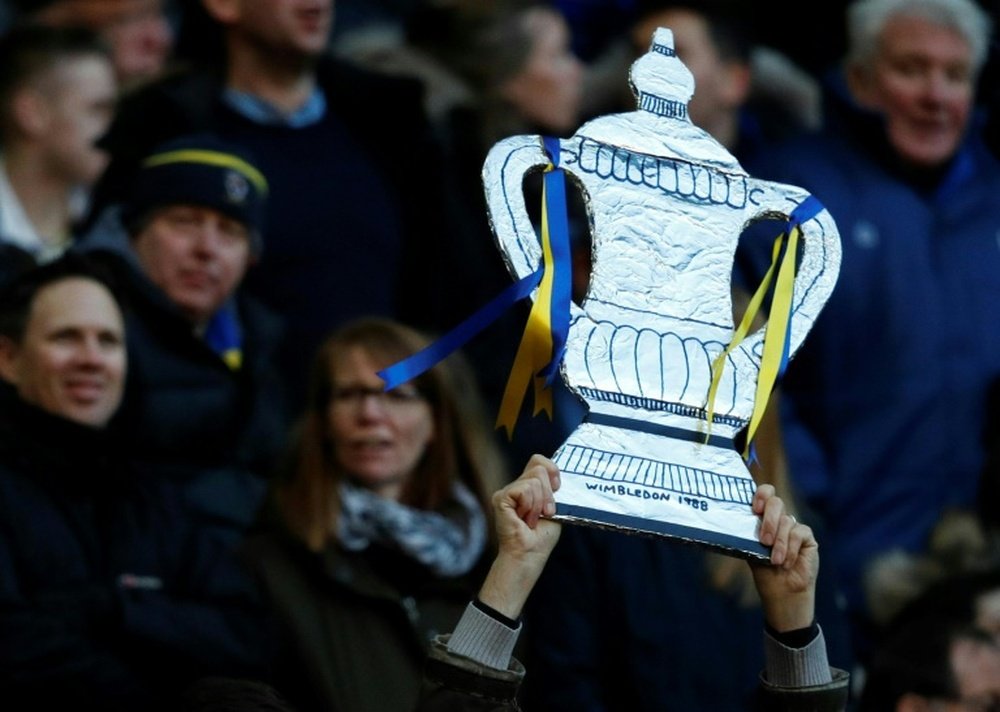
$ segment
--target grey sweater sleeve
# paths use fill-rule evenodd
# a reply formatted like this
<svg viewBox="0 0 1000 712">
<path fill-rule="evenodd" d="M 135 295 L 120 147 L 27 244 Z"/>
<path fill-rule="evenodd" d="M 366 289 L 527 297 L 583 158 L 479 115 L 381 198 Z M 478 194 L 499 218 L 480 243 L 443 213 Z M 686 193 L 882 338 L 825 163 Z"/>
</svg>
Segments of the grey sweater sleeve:
<svg viewBox="0 0 1000 712">
<path fill-rule="evenodd" d="M 810 687 L 831 683 L 832 675 L 828 661 L 825 641 L 821 627 L 817 636 L 803 648 L 792 648 L 784 645 L 765 631 L 764 637 L 765 659 L 765 679 L 772 685 L 789 688 Z"/>
<path fill-rule="evenodd" d="M 512 628 L 481 611 L 470 602 L 450 637 L 447 647 L 449 653 L 467 657 L 486 666 L 500 670 L 506 670 L 510 664 L 512 653 L 520 632 L 520 625 L 516 628 Z"/>
</svg>

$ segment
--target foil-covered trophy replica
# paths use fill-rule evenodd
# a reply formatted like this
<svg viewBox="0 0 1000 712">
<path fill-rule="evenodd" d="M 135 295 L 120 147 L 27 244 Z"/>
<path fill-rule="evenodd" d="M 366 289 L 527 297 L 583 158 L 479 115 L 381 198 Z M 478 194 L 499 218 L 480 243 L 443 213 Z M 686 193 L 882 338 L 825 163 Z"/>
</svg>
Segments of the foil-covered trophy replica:
<svg viewBox="0 0 1000 712">
<path fill-rule="evenodd" d="M 590 217 L 593 259 L 589 290 L 581 308 L 573 304 L 561 374 L 569 389 L 583 399 L 590 413 L 553 456 L 563 475 L 555 519 L 682 539 L 739 556 L 765 558 L 769 554 L 756 538 L 759 520 L 749 507 L 756 486 L 732 439 L 750 422 L 764 350 L 763 327 L 727 349 L 736 331 L 732 311 L 731 273 L 737 244 L 746 225 L 762 218 L 787 220 L 810 199 L 817 208 L 801 220 L 802 246 L 794 279 L 784 353 L 786 360 L 799 347 L 833 289 L 840 264 L 840 239 L 832 217 L 801 188 L 751 178 L 725 148 L 688 120 L 687 103 L 695 89 L 691 73 L 675 55 L 671 30 L 657 29 L 649 51 L 631 66 L 630 82 L 638 100 L 638 111 L 595 118 L 559 144 L 558 165 L 580 185 Z M 484 163 L 483 176 L 493 230 L 511 273 L 519 279 L 536 272 L 542 259 L 541 244 L 524 205 L 523 176 L 552 164 L 540 136 L 515 136 L 496 143 Z M 715 360 L 722 362 L 711 407 L 708 403 Z"/>
</svg>

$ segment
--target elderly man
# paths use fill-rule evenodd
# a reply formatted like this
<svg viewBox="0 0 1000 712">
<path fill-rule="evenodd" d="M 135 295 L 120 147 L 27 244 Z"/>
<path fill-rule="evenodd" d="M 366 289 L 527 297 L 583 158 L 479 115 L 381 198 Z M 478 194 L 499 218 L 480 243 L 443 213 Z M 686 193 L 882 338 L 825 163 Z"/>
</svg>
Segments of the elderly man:
<svg viewBox="0 0 1000 712">
<path fill-rule="evenodd" d="M 130 306 L 127 324 L 130 375 L 119 423 L 128 433 L 133 457 L 162 478 L 184 485 L 194 521 L 217 527 L 220 534 L 234 542 L 255 516 L 266 476 L 270 474 L 285 439 L 284 395 L 272 363 L 281 327 L 275 316 L 239 291 L 247 269 L 259 253 L 268 185 L 250 157 L 239 147 L 207 135 L 184 136 L 156 148 L 142 163 L 123 202 L 107 210 L 100 223 L 80 241 L 79 249 L 112 266 L 125 286 Z"/>
<path fill-rule="evenodd" d="M 123 316 L 118 299 L 107 276 L 89 261 L 72 255 L 19 275 L 0 299 L 0 605 L 0 697 L 8 711 L 44 708 L 125 710 L 168 709 L 170 695 L 203 674 L 251 674 L 261 649 L 253 642 L 258 622 L 250 589 L 229 588 L 224 607 L 215 597 L 229 581 L 215 547 L 200 544 L 177 514 L 181 507 L 169 489 L 143 489 L 133 467 L 120 458 L 119 440 L 107 426 L 121 402 L 127 367 Z"/>
<path fill-rule="evenodd" d="M 983 426 L 987 386 L 1000 372 L 1000 331 L 996 327 L 996 304 L 1000 291 L 1000 211 L 996 199 L 1000 186 L 1000 165 L 981 143 L 974 110 L 977 80 L 989 47 L 990 21 L 972 0 L 858 0 L 847 11 L 850 42 L 839 94 L 830 94 L 832 111 L 824 133 L 793 143 L 750 171 L 760 176 L 803 186 L 827 207 L 838 225 L 843 247 L 842 267 L 835 289 L 800 352 L 791 363 L 783 386 L 785 439 L 792 475 L 800 492 L 825 520 L 830 569 L 841 572 L 849 610 L 858 622 L 860 653 L 868 620 L 864 590 L 865 569 L 875 555 L 893 549 L 920 551 L 937 518 L 948 507 L 973 505 L 984 457 Z M 760 277 L 773 232 L 758 252 L 751 274 Z"/>
</svg>

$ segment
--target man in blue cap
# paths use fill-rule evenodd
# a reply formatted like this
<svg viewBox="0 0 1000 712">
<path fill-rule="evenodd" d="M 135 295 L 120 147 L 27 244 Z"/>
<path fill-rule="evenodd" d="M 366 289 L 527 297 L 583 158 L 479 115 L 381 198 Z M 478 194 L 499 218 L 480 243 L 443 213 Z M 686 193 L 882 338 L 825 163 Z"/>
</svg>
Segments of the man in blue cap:
<svg viewBox="0 0 1000 712">
<path fill-rule="evenodd" d="M 184 488 L 193 522 L 215 528 L 226 543 L 235 543 L 254 517 L 268 476 L 284 442 L 286 423 L 283 390 L 272 363 L 282 327 L 278 318 L 238 289 L 248 269 L 259 254 L 268 192 L 267 181 L 244 148 L 206 134 L 185 136 L 158 146 L 142 162 L 122 203 L 109 208 L 79 247 L 104 259 L 118 272 L 128 291 L 127 340 L 131 364 L 125 400 L 117 421 L 131 433 L 132 457 Z"/>
</svg>

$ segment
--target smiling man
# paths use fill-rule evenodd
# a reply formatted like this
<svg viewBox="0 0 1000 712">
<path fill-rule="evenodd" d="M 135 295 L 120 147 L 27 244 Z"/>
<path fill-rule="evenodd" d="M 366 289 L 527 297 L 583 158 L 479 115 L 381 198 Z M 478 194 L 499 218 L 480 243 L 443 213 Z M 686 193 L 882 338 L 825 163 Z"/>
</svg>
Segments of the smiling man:
<svg viewBox="0 0 1000 712">
<path fill-rule="evenodd" d="M 827 523 L 829 575 L 839 569 L 862 656 L 869 617 L 862 582 L 871 558 L 889 550 L 920 551 L 940 514 L 949 507 L 972 507 L 984 459 L 983 423 L 988 384 L 1000 374 L 1000 335 L 995 316 L 1000 287 L 1000 165 L 983 144 L 975 110 L 977 80 L 989 49 L 991 22 L 973 0 L 857 0 L 848 9 L 849 48 L 840 82 L 828 96 L 830 113 L 824 133 L 795 142 L 749 170 L 759 176 L 805 187 L 823 203 L 837 223 L 844 252 L 837 285 L 783 383 L 784 435 L 791 473 L 798 489 Z M 756 254 L 755 277 L 769 259 L 772 232 Z"/>
<path fill-rule="evenodd" d="M 187 526 L 179 490 L 150 485 L 140 469 L 124 457 L 120 431 L 109 425 L 122 400 L 128 361 L 122 303 L 111 275 L 89 258 L 71 254 L 16 276 L 0 298 L 0 641 L 0 696 L 10 712 L 35 709 L 169 710 L 174 695 L 203 674 L 258 674 L 260 619 L 255 611 L 253 592 L 213 544 Z M 214 597 L 225 595 L 223 606 Z"/>
<path fill-rule="evenodd" d="M 12 307 L 0 326 L 0 376 L 15 389 L 21 400 L 54 416 L 97 429 L 106 426 L 121 402 L 126 370 L 123 317 L 115 299 L 104 284 L 83 271 L 74 272 L 67 270 L 66 274 L 38 288 L 31 301 L 21 311 Z"/>
</svg>

